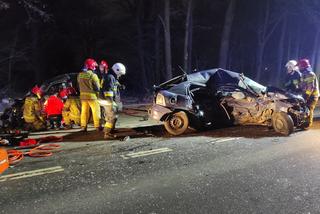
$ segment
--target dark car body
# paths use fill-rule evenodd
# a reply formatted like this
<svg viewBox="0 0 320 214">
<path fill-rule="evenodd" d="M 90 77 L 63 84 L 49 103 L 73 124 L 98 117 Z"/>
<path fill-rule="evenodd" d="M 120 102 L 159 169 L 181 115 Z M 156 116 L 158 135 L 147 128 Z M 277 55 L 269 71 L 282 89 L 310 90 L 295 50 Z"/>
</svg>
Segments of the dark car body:
<svg viewBox="0 0 320 214">
<path fill-rule="evenodd" d="M 301 96 L 292 94 L 273 87 L 266 87 L 255 82 L 242 74 L 218 68 L 179 76 L 172 79 L 155 87 L 154 103 L 149 112 L 150 116 L 154 119 L 165 123 L 165 127 L 169 133 L 176 135 L 182 134 L 185 130 L 187 125 L 199 129 L 206 127 L 226 125 L 262 125 L 274 127 L 276 131 L 287 135 L 291 133 L 295 127 L 305 127 L 309 112 L 304 100 Z"/>
</svg>

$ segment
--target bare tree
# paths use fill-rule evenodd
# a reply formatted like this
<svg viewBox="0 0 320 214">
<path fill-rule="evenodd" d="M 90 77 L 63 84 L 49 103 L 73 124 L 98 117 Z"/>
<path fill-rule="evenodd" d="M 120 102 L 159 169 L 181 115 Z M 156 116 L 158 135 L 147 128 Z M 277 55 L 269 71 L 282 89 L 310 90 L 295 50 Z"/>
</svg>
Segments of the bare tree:
<svg viewBox="0 0 320 214">
<path fill-rule="evenodd" d="M 187 0 L 187 11 L 185 29 L 185 33 L 184 52 L 184 71 L 187 71 L 185 72 L 190 73 L 191 69 L 192 57 L 192 43 L 193 25 L 193 0 Z"/>
<path fill-rule="evenodd" d="M 172 77 L 172 68 L 171 49 L 171 40 L 170 21 L 170 0 L 164 0 L 164 29 L 165 47 L 165 54 L 166 72 L 166 77 L 167 79 L 171 79 Z"/>
<path fill-rule="evenodd" d="M 274 12 L 270 6 L 270 0 L 267 0 L 266 3 L 265 7 L 262 8 L 263 11 L 259 14 L 261 14 L 261 20 L 260 27 L 257 32 L 258 38 L 257 52 L 256 67 L 256 72 L 257 72 L 256 76 L 256 80 L 259 81 L 261 80 L 261 75 L 263 71 L 263 66 L 264 66 L 263 62 L 265 50 L 267 43 L 268 42 L 278 26 L 282 19 L 282 17 L 276 16 L 276 15 L 272 13 Z"/>
<path fill-rule="evenodd" d="M 282 69 L 284 65 L 283 64 L 284 52 L 285 44 L 285 38 L 287 27 L 287 17 L 285 14 L 281 25 L 279 41 L 278 46 L 278 55 L 277 59 L 276 76 L 276 83 L 278 86 L 281 82 L 282 72 L 283 74 L 282 70 L 284 69 Z"/>
<path fill-rule="evenodd" d="M 229 43 L 233 20 L 234 19 L 235 11 L 236 0 L 230 0 L 229 2 L 227 12 L 226 10 L 224 25 L 221 40 L 219 63 L 219 67 L 223 68 L 227 68 L 227 65 L 229 53 Z"/>
</svg>

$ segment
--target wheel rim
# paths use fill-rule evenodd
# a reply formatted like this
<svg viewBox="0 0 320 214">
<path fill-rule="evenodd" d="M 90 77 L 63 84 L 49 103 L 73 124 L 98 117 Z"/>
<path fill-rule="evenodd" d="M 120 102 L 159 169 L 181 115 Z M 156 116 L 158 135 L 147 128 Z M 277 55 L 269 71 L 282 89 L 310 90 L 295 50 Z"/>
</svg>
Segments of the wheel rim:
<svg viewBox="0 0 320 214">
<path fill-rule="evenodd" d="M 283 121 L 279 119 L 277 120 L 276 121 L 275 125 L 278 130 L 283 130 L 284 126 L 285 128 Z"/>
<path fill-rule="evenodd" d="M 184 126 L 184 122 L 182 118 L 178 116 L 174 115 L 170 120 L 170 123 L 169 123 L 172 129 L 176 130 L 180 129 Z"/>
</svg>

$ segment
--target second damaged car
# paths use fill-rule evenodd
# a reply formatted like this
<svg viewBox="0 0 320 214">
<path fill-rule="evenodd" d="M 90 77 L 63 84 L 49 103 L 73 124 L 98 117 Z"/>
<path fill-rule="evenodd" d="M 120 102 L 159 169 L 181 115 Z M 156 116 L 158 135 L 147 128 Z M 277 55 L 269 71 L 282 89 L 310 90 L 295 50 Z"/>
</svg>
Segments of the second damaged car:
<svg viewBox="0 0 320 214">
<path fill-rule="evenodd" d="M 190 127 L 197 129 L 227 125 L 262 125 L 272 127 L 275 131 L 284 135 L 290 135 L 296 127 L 303 129 L 308 127 L 307 120 L 309 116 L 309 111 L 302 96 L 295 95 L 273 87 L 266 87 L 239 73 L 221 69 L 212 69 L 189 74 L 181 75 L 170 80 L 155 87 L 154 103 L 149 113 L 153 119 L 164 122 L 165 129 L 172 135 L 181 135 Z"/>
</svg>

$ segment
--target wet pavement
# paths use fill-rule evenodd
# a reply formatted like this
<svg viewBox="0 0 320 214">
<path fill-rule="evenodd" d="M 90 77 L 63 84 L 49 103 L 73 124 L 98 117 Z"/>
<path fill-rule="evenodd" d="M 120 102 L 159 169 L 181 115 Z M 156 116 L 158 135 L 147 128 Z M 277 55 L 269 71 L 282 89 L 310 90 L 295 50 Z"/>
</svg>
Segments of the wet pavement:
<svg viewBox="0 0 320 214">
<path fill-rule="evenodd" d="M 77 132 L 79 130 L 57 131 L 56 135 L 64 135 L 64 142 L 60 143 L 61 148 L 48 158 L 33 158 L 27 157 L 18 165 L 8 170 L 0 178 L 0 213 L 196 213 L 320 213 L 320 120 L 316 121 L 312 129 L 305 131 L 298 131 L 288 137 L 283 137 L 265 127 L 250 126 L 225 128 L 201 132 L 192 131 L 180 137 L 173 137 L 167 134 L 162 127 L 151 121 L 143 121 L 143 113 L 136 113 L 129 115 L 123 115 L 120 119 L 117 136 L 114 140 L 104 140 L 102 133 L 91 131 L 85 134 Z M 48 133 L 34 133 L 34 137 L 48 135 Z"/>
</svg>

